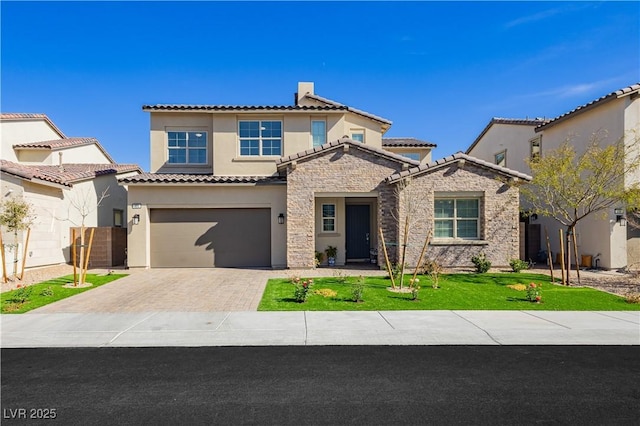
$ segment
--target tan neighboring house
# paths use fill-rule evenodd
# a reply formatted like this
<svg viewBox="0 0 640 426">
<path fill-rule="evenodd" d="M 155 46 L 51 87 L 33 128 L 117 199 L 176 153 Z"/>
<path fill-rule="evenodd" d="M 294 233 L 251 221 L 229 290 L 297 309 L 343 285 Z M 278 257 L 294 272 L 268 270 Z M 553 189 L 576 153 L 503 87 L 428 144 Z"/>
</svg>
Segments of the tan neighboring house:
<svg viewBox="0 0 640 426">
<path fill-rule="evenodd" d="M 33 206 L 36 219 L 32 227 L 27 249 L 26 269 L 70 262 L 71 227 L 79 226 L 82 221 L 80 213 L 71 204 L 86 201 L 92 212 L 86 217 L 85 226 L 95 227 L 127 228 L 126 208 L 127 200 L 126 190 L 118 185 L 117 179 L 142 172 L 137 165 L 116 164 L 95 138 L 69 138 L 44 114 L 0 113 L 1 154 L 0 167 L 2 200 L 12 197 L 21 197 Z M 4 245 L 13 244 L 13 238 L 3 229 Z M 98 198 L 106 189 L 108 194 L 99 208 L 95 208 Z M 124 260 L 124 245 L 111 260 Z M 21 234 L 19 256 L 21 260 L 26 236 Z M 12 254 L 7 257 L 8 271 L 11 272 Z M 100 255 L 95 250 L 93 258 L 97 259 Z"/>
<path fill-rule="evenodd" d="M 411 138 L 382 138 L 392 123 L 388 119 L 315 95 L 313 83 L 299 83 L 294 104 L 281 106 L 179 105 L 144 105 L 143 110 L 150 113 L 151 172 L 120 179 L 128 191 L 128 215 L 136 220 L 129 230 L 129 267 L 237 267 L 308 268 L 314 266 L 315 252 L 333 246 L 337 248 L 337 263 L 383 261 L 379 229 L 383 230 L 393 261 L 401 233 L 393 214 L 406 208 L 395 190 L 399 182 L 409 177 L 424 206 L 416 216 L 416 230 L 409 244 L 407 262 L 415 264 L 428 229 L 436 233 L 428 253 L 448 265 L 468 265 L 473 255 L 484 250 L 495 265 L 504 265 L 518 251 L 518 188 L 502 183 L 508 179 L 527 181 L 529 176 L 460 153 L 432 163 L 429 155 L 435 144 Z"/>
<path fill-rule="evenodd" d="M 567 140 L 574 144 L 578 153 L 582 153 L 595 134 L 602 144 L 615 143 L 623 139 L 628 141 L 635 140 L 640 136 L 640 84 L 634 84 L 603 96 L 553 119 L 517 119 L 493 118 L 467 150 L 469 155 L 525 173 L 531 172 L 524 159 L 543 154 L 547 150 L 554 149 Z M 591 257 L 591 265 L 608 269 L 633 268 L 640 266 L 640 233 L 631 226 L 625 226 L 625 221 L 618 221 L 618 215 L 613 207 L 604 218 L 596 216 L 588 217 L 579 223 L 577 231 L 579 253 Z M 549 217 L 522 217 L 521 227 L 525 235 L 520 255 L 525 259 L 535 259 L 539 250 L 546 248 L 544 228 L 548 230 L 555 259 L 559 249 L 558 230 L 562 227 Z M 636 182 L 639 176 L 625 176 L 625 183 Z M 526 211 L 526 204 L 521 207 Z"/>
</svg>

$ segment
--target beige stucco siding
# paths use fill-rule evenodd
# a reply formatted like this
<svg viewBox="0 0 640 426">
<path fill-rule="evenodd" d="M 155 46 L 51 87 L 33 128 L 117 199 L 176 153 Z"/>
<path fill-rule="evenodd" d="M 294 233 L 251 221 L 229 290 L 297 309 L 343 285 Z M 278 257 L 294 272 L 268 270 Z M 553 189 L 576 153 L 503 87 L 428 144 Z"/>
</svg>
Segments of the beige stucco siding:
<svg viewBox="0 0 640 426">
<path fill-rule="evenodd" d="M 13 149 L 13 145 L 16 144 L 45 141 L 59 139 L 61 136 L 55 131 L 43 120 L 22 120 L 18 121 L 2 120 L 0 123 L 0 138 L 1 144 L 0 149 L 1 158 L 14 162 L 18 161 L 16 154 Z"/>
<path fill-rule="evenodd" d="M 278 224 L 278 215 L 286 212 L 286 190 L 284 185 L 252 185 L 242 186 L 230 185 L 226 186 L 222 185 L 148 185 L 129 185 L 128 204 L 129 229 L 128 242 L 128 266 L 133 267 L 150 267 L 150 235 L 149 210 L 156 208 L 167 208 L 171 209 L 184 208 L 271 208 L 271 261 L 273 267 L 286 267 L 286 229 L 289 224 L 288 217 L 283 225 Z M 140 224 L 132 225 L 131 218 L 136 214 L 140 215 Z M 142 203 L 142 209 L 132 209 L 132 203 Z"/>
<path fill-rule="evenodd" d="M 382 139 L 381 128 L 378 123 L 355 114 L 335 113 L 317 114 L 294 112 L 277 112 L 260 114 L 250 113 L 239 114 L 235 113 L 162 113 L 152 112 L 150 137 L 151 153 L 150 172 L 171 173 L 211 173 L 218 175 L 268 176 L 276 173 L 275 160 L 280 156 L 268 157 L 240 157 L 238 131 L 238 122 L 242 120 L 274 120 L 283 122 L 282 156 L 287 156 L 312 148 L 311 125 L 312 120 L 325 120 L 327 125 L 327 142 L 337 140 L 346 135 L 350 136 L 353 129 L 365 132 L 365 143 L 374 147 L 381 148 Z M 172 130 L 195 131 L 207 131 L 208 164 L 194 166 L 190 165 L 168 165 L 167 132 Z"/>
<path fill-rule="evenodd" d="M 538 136 L 534 130 L 535 127 L 531 125 L 521 125 L 496 123 L 491 126 L 482 139 L 468 154 L 472 156 L 487 161 L 491 163 L 495 163 L 495 155 L 506 150 L 506 167 L 511 169 L 530 173 L 529 168 L 524 161 L 530 157 L 530 140 Z M 544 150 L 547 148 L 546 141 L 543 137 L 542 145 Z"/>
<path fill-rule="evenodd" d="M 24 164 L 33 164 L 56 165 L 60 164 L 60 158 L 65 164 L 76 163 L 110 164 L 111 162 L 96 145 L 87 145 L 83 146 L 79 146 L 66 149 L 52 150 L 26 150 L 24 149 L 18 150 L 18 161 Z"/>
</svg>

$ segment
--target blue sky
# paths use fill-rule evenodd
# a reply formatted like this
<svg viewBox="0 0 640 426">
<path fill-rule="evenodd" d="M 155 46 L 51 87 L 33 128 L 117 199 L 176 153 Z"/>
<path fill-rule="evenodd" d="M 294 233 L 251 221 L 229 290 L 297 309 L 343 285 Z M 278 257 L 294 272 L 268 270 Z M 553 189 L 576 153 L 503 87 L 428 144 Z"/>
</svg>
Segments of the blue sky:
<svg viewBox="0 0 640 426">
<path fill-rule="evenodd" d="M 298 81 L 314 81 L 317 94 L 392 120 L 388 137 L 415 137 L 436 143 L 435 159 L 467 148 L 493 116 L 514 118 L 556 116 L 608 93 L 640 81 L 640 7 L 638 2 L 190 2 L 1 2 L 1 112 L 44 112 L 69 136 L 96 136 L 118 162 L 136 163 L 149 170 L 149 116 L 140 109 L 143 104 L 165 103 L 259 105 L 291 105 Z"/>
</svg>

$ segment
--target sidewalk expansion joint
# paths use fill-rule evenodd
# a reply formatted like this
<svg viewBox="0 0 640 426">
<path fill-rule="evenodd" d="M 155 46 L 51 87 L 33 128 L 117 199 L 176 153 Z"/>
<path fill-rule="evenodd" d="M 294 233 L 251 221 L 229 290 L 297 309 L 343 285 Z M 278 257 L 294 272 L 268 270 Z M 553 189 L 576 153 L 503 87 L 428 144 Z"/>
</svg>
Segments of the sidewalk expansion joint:
<svg viewBox="0 0 640 426">
<path fill-rule="evenodd" d="M 304 338 L 304 346 L 307 346 L 308 344 L 308 327 L 307 320 L 306 311 L 303 311 L 304 325 L 304 331 L 305 329 Z"/>
<path fill-rule="evenodd" d="M 391 328 L 391 329 L 395 330 L 395 328 L 386 318 L 382 313 L 383 312 L 377 311 L 378 313 L 382 318 Z"/>
<path fill-rule="evenodd" d="M 100 345 L 100 347 L 105 347 L 110 345 L 122 335 L 135 327 L 140 324 L 146 321 L 157 314 L 158 313 L 154 312 L 137 322 L 132 325 L 114 336 L 108 343 Z"/>
<path fill-rule="evenodd" d="M 220 322 L 216 328 L 215 328 L 214 332 L 218 330 L 226 321 L 230 315 L 232 313 L 230 312 L 226 312 L 226 314 L 222 321 L 220 321 Z"/>
<path fill-rule="evenodd" d="M 483 332 L 494 342 L 498 345 L 502 346 L 502 343 L 498 341 L 488 332 L 484 329 L 478 326 L 478 325 L 466 318 L 454 311 L 449 311 L 451 312 L 455 315 L 474 326 L 475 327 Z"/>
<path fill-rule="evenodd" d="M 569 330 L 572 328 L 560 323 L 544 318 L 527 311 L 518 311 L 520 312 L 529 315 L 533 317 L 561 327 Z"/>
<path fill-rule="evenodd" d="M 609 315 L 603 312 L 594 312 L 596 313 L 603 316 L 621 321 L 630 323 L 635 325 L 639 324 L 637 322 Z"/>
</svg>

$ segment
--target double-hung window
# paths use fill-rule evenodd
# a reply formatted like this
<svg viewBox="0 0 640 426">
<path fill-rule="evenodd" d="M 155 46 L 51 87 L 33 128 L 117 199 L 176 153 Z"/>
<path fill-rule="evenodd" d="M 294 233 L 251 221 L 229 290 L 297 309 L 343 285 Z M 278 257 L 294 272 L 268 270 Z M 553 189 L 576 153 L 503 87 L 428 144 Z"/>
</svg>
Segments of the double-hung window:
<svg viewBox="0 0 640 426">
<path fill-rule="evenodd" d="M 322 232 L 335 232 L 336 228 L 336 204 L 322 204 Z"/>
<path fill-rule="evenodd" d="M 282 156 L 282 121 L 277 121 L 255 120 L 253 121 L 239 121 L 239 130 L 240 152 L 241 156 Z"/>
<path fill-rule="evenodd" d="M 198 131 L 167 131 L 168 139 L 168 164 L 207 164 L 207 133 Z"/>
<path fill-rule="evenodd" d="M 312 145 L 314 147 L 320 146 L 326 143 L 326 121 L 322 120 L 312 120 L 311 123 Z"/>
<path fill-rule="evenodd" d="M 434 204 L 435 215 L 434 224 L 434 238 L 479 239 L 479 199 L 475 198 L 436 198 Z"/>
</svg>

